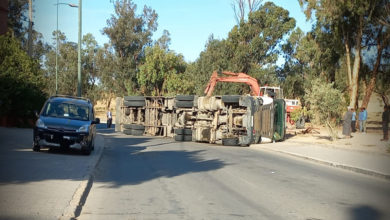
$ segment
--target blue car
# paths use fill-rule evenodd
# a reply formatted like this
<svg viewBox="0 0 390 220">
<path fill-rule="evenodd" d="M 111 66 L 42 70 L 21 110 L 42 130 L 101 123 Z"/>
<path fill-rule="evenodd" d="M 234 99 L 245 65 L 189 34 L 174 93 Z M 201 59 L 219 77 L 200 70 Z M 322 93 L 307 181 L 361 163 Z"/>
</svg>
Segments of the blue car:
<svg viewBox="0 0 390 220">
<path fill-rule="evenodd" d="M 94 118 L 94 112 L 92 103 L 89 99 L 70 96 L 51 96 L 45 103 L 41 111 L 37 116 L 38 117 L 33 130 L 33 150 L 38 151 L 42 148 L 69 148 L 81 150 L 84 154 L 89 155 L 94 148 L 94 140 L 96 133 L 96 124 L 100 123 L 99 118 Z"/>
</svg>

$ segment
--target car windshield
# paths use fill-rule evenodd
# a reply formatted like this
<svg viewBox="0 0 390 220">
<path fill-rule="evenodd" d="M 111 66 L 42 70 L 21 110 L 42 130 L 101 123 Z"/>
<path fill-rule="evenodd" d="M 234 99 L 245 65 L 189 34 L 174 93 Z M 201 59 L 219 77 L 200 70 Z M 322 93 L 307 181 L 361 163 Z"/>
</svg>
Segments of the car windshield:
<svg viewBox="0 0 390 220">
<path fill-rule="evenodd" d="M 89 119 L 89 115 L 88 106 L 84 105 L 80 105 L 72 103 L 62 102 L 48 102 L 42 114 L 43 116 L 67 118 L 77 120 L 85 120 L 85 121 Z"/>
</svg>

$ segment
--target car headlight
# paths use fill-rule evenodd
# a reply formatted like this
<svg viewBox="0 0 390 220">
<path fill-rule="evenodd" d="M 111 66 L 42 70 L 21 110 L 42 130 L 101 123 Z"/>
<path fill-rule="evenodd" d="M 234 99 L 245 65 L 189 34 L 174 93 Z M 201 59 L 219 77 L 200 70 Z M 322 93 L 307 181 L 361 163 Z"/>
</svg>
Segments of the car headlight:
<svg viewBox="0 0 390 220">
<path fill-rule="evenodd" d="M 78 130 L 77 128 L 77 132 L 88 132 L 88 127 L 90 126 L 86 125 L 81 126 Z"/>
<path fill-rule="evenodd" d="M 41 119 L 38 119 L 36 122 L 36 127 L 41 128 L 47 128 L 44 123 Z"/>
</svg>

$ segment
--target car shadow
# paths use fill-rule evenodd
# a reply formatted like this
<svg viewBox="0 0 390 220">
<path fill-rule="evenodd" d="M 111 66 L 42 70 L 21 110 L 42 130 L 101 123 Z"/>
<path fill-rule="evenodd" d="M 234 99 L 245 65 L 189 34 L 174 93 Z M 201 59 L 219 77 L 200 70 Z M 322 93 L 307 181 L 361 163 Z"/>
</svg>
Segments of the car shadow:
<svg viewBox="0 0 390 220">
<path fill-rule="evenodd" d="M 133 185 L 161 177 L 166 177 L 170 178 L 191 173 L 204 172 L 221 168 L 228 164 L 218 159 L 207 157 L 204 147 L 190 148 L 195 150 L 190 150 L 187 146 L 198 144 L 193 142 L 185 142 L 177 143 L 171 139 L 158 138 L 154 137 L 144 137 L 127 136 L 120 133 L 115 133 L 114 128 L 110 131 L 98 128 L 98 133 L 110 132 L 116 134 L 112 135 L 106 135 L 103 140 L 105 146 L 102 157 L 96 170 L 96 181 L 109 182 L 112 187 L 116 187 L 129 184 Z M 22 184 L 32 182 L 37 182 L 51 180 L 73 180 L 78 181 L 84 178 L 86 174 L 90 171 L 91 162 L 97 152 L 96 148 L 89 157 L 76 150 L 42 150 L 42 152 L 36 152 L 32 151 L 32 129 L 26 129 L 6 128 L 0 127 L 0 185 L 5 184 Z"/>
<path fill-rule="evenodd" d="M 380 211 L 370 206 L 366 205 L 360 205 L 358 206 L 352 207 L 350 210 L 351 218 L 349 219 L 354 220 L 366 220 L 368 219 L 373 220 L 377 220 L 382 219 L 383 215 Z"/>
</svg>

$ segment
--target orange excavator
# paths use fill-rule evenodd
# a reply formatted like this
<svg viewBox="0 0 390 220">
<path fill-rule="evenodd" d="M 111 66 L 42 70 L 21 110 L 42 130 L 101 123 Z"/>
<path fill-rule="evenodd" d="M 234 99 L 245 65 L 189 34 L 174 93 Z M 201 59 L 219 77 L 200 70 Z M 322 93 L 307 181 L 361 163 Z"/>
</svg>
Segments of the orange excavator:
<svg viewBox="0 0 390 220">
<path fill-rule="evenodd" d="M 227 71 L 220 72 L 226 76 L 220 76 L 217 71 L 214 71 L 210 78 L 209 82 L 204 92 L 207 96 L 211 96 L 214 90 L 217 83 L 220 82 L 244 83 L 250 86 L 251 90 L 251 96 L 267 96 L 273 98 L 283 99 L 283 93 L 281 87 L 272 87 L 266 86 L 260 87 L 256 79 L 244 73 L 235 73 Z M 288 120 L 291 124 L 295 123 L 290 119 L 290 115 L 293 110 L 301 107 L 298 100 L 285 99 L 286 103 L 287 116 Z M 289 102 L 293 100 L 295 102 Z"/>
<path fill-rule="evenodd" d="M 217 71 L 214 71 L 204 92 L 207 96 L 211 96 L 214 90 L 217 83 L 218 82 L 223 82 L 240 83 L 244 83 L 250 86 L 251 90 L 251 95 L 254 96 L 259 96 L 260 94 L 260 88 L 258 83 L 256 79 L 244 73 L 236 73 L 225 71 L 221 73 L 227 76 L 219 76 Z"/>
</svg>

